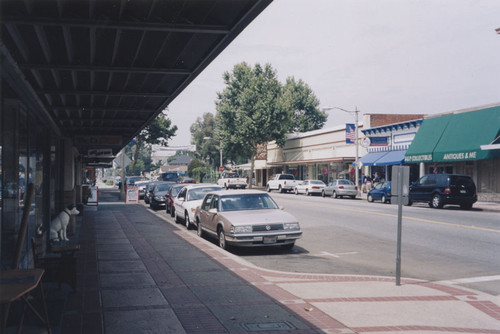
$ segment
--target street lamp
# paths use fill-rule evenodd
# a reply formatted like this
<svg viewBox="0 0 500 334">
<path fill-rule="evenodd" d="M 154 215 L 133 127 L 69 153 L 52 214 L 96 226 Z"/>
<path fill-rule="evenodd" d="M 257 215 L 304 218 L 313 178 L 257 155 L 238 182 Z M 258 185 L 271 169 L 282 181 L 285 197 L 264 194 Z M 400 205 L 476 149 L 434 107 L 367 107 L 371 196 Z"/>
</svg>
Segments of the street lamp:
<svg viewBox="0 0 500 334">
<path fill-rule="evenodd" d="M 354 113 L 355 117 L 355 166 L 355 183 L 358 188 L 358 190 L 360 190 L 359 181 L 359 151 L 358 130 L 358 119 L 359 109 L 358 111 L 356 106 L 354 111 L 350 110 L 346 110 L 342 108 L 338 107 L 327 107 L 320 109 L 323 111 L 327 111 L 335 109 L 343 111 L 347 113 Z"/>
</svg>

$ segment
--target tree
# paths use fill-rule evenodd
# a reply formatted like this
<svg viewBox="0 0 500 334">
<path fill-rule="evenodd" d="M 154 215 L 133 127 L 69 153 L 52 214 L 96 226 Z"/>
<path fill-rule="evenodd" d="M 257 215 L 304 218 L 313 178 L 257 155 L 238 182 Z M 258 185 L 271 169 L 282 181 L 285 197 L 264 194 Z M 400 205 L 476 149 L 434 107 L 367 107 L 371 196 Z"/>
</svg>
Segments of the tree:
<svg viewBox="0 0 500 334">
<path fill-rule="evenodd" d="M 198 181 L 203 182 L 203 179 L 205 175 L 209 173 L 209 171 L 208 167 L 204 162 L 199 159 L 194 158 L 190 163 L 189 163 L 187 168 L 188 176 L 198 180 Z"/>
<path fill-rule="evenodd" d="M 270 141 L 275 141 L 280 147 L 284 146 L 291 121 L 291 114 L 285 109 L 280 101 L 282 87 L 274 70 L 269 63 L 262 67 L 259 63 L 252 68 L 244 62 L 234 66 L 232 73 L 225 72 L 223 76 L 226 87 L 222 92 L 218 93 L 216 108 L 217 133 L 222 143 L 224 152 L 239 151 L 251 159 L 251 170 L 249 184 L 251 188 L 255 161 L 259 146 Z"/>
<path fill-rule="evenodd" d="M 285 109 L 292 113 L 292 120 L 290 132 L 306 132 L 322 128 L 327 120 L 327 114 L 319 109 L 320 101 L 314 94 L 309 86 L 300 79 L 297 83 L 294 77 L 288 77 L 283 88 L 282 98 L 282 102 Z"/>
<path fill-rule="evenodd" d="M 216 125 L 215 118 L 212 113 L 206 112 L 202 117 L 198 117 L 195 122 L 190 126 L 191 138 L 191 144 L 196 145 L 196 151 L 202 159 L 206 159 L 213 168 L 217 168 L 220 162 L 219 149 L 219 139 L 214 137 Z"/>
<path fill-rule="evenodd" d="M 177 130 L 177 126 L 171 126 L 171 121 L 164 113 L 160 113 L 157 117 L 150 122 L 139 134 L 136 138 L 134 156 L 131 168 L 131 174 L 134 175 L 137 162 L 139 157 L 139 153 L 143 146 L 144 145 L 149 145 L 157 144 L 167 146 L 169 139 L 174 136 Z"/>
</svg>

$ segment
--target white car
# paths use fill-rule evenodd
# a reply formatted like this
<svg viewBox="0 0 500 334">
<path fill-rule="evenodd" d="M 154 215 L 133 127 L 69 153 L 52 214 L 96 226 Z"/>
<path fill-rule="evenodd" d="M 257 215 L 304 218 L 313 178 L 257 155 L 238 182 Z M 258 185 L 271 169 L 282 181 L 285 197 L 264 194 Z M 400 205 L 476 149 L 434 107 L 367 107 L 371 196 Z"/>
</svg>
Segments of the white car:
<svg viewBox="0 0 500 334">
<path fill-rule="evenodd" d="M 195 220 L 195 211 L 197 207 L 201 204 L 206 193 L 212 191 L 222 190 L 223 188 L 215 184 L 191 184 L 187 185 L 182 189 L 174 200 L 174 212 L 175 222 L 178 223 L 182 220 L 185 224 L 186 228 L 189 229 Z"/>
<path fill-rule="evenodd" d="M 323 190 L 326 186 L 324 182 L 320 180 L 307 180 L 299 182 L 296 186 L 295 185 L 294 191 L 297 196 L 299 193 L 303 193 L 307 195 L 318 194 L 318 195 L 322 194 Z"/>
</svg>

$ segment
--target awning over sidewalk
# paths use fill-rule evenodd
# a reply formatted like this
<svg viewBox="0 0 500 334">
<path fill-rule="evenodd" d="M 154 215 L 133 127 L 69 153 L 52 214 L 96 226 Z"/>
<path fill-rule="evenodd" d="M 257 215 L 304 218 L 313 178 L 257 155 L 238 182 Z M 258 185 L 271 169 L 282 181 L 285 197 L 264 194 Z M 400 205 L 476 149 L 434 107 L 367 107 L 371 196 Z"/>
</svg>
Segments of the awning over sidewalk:
<svg viewBox="0 0 500 334">
<path fill-rule="evenodd" d="M 445 130 L 452 115 L 445 115 L 445 116 L 427 119 L 424 119 L 413 140 L 406 153 L 405 159 L 405 163 L 428 162 L 433 161 L 432 153 L 444 131 Z"/>
<path fill-rule="evenodd" d="M 400 150 L 396 151 L 392 151 L 388 152 L 374 163 L 375 166 L 398 165 L 406 163 L 405 162 L 405 158 L 406 150 Z"/>
<path fill-rule="evenodd" d="M 372 152 L 374 153 L 369 153 L 360 158 L 359 160 L 362 166 L 372 166 L 376 165 L 376 162 L 384 156 L 390 152 Z"/>
<path fill-rule="evenodd" d="M 456 113 L 424 120 L 406 154 L 405 159 L 406 163 L 424 162 L 461 161 L 465 161 L 487 159 L 500 156 L 500 151 L 495 151 L 481 150 L 481 145 L 489 144 L 498 137 L 500 130 L 500 106 L 497 106 L 483 109 L 465 112 Z"/>
</svg>

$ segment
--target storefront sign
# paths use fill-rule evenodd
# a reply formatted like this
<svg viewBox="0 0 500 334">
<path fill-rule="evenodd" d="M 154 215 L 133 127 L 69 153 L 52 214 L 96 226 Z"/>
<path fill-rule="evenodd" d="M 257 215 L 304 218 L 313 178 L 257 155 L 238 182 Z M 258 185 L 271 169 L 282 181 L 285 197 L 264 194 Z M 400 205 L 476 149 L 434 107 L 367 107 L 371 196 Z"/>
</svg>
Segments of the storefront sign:
<svg viewBox="0 0 500 334">
<path fill-rule="evenodd" d="M 477 159 L 477 153 L 476 151 L 473 151 L 469 152 L 449 153 L 443 154 L 442 161 L 448 161 L 467 160 L 472 160 Z"/>
<path fill-rule="evenodd" d="M 387 146 L 388 144 L 388 137 L 370 137 L 370 146 Z"/>
</svg>

